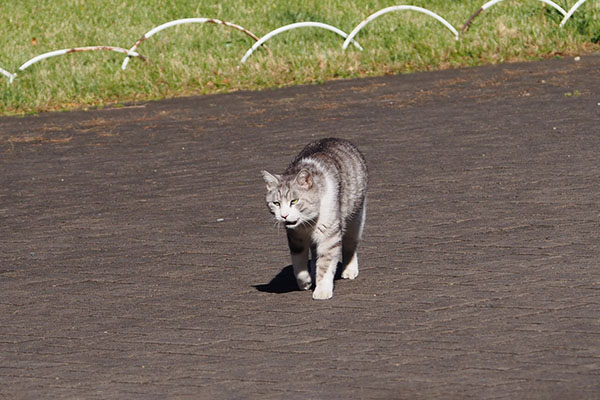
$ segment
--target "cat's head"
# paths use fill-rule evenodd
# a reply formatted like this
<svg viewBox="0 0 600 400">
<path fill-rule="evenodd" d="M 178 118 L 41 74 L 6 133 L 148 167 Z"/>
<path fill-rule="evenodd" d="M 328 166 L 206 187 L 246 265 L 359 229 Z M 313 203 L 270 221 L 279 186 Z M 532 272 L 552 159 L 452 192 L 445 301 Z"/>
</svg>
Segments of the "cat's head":
<svg viewBox="0 0 600 400">
<path fill-rule="evenodd" d="M 274 215 L 277 222 L 289 229 L 293 229 L 303 225 L 309 225 L 316 220 L 319 214 L 319 208 L 320 202 L 318 192 L 313 177 L 308 170 L 304 169 L 293 175 L 284 175 L 272 174 L 266 171 L 261 171 L 266 184 L 267 190 L 266 201 L 270 212 Z"/>
</svg>

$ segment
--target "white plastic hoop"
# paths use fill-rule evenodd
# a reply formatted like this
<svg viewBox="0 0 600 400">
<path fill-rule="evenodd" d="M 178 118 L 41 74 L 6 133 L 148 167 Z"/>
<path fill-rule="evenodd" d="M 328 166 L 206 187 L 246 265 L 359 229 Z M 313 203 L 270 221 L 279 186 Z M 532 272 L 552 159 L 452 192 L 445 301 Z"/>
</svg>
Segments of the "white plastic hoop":
<svg viewBox="0 0 600 400">
<path fill-rule="evenodd" d="M 568 12 L 563 15 L 565 15 L 559 26 L 562 27 L 566 22 L 573 14 L 586 0 L 579 0 Z"/>
<path fill-rule="evenodd" d="M 348 47 L 349 43 L 365 25 L 382 15 L 390 12 L 404 10 L 410 10 L 420 12 L 430 16 L 434 18 L 440 22 L 445 26 L 455 35 L 455 39 L 458 40 L 459 36 L 458 31 L 449 23 L 443 18 L 437 14 L 429 10 L 420 7 L 407 5 L 400 5 L 396 6 L 393 6 L 382 9 L 372 14 L 365 19 L 358 25 L 356 26 L 346 39 L 343 45 L 343 49 L 346 49 Z"/>
<path fill-rule="evenodd" d="M 554 2 L 550 0 L 539 0 L 544 3 L 549 5 L 558 10 L 562 15 L 566 15 L 567 13 L 564 9 Z M 480 7 L 484 10 L 500 2 L 505 1 L 503 0 L 491 0 Z"/>
<path fill-rule="evenodd" d="M 112 51 L 126 54 L 129 56 L 133 56 L 143 58 L 140 54 L 123 48 L 111 46 L 89 46 L 87 47 L 80 47 L 58 50 L 42 54 L 35 57 L 29 60 L 19 67 L 19 71 L 23 71 L 27 68 L 33 64 L 38 62 L 44 59 L 60 55 L 73 53 L 77 52 L 92 51 Z"/>
<path fill-rule="evenodd" d="M 317 27 L 325 29 L 332 31 L 345 38 L 348 38 L 348 34 L 337 28 L 333 26 L 326 24 L 318 22 L 299 22 L 283 26 L 270 32 L 261 38 L 247 51 L 243 57 L 240 62 L 243 63 L 248 59 L 253 52 L 265 42 L 274 36 L 286 31 L 302 27 Z M 358 49 L 363 50 L 363 48 L 355 41 L 352 42 Z"/>
<path fill-rule="evenodd" d="M 494 5 L 505 0 L 491 0 L 483 5 L 473 14 L 469 18 L 465 23 L 462 28 L 463 34 L 468 28 L 472 22 L 480 13 Z M 567 13 L 564 9 L 554 2 L 550 0 L 539 0 L 548 5 L 549 5 L 559 11 L 566 18 Z M 567 21 L 564 18 L 563 21 Z M 561 25 L 562 27 L 562 22 Z"/>
<path fill-rule="evenodd" d="M 211 18 L 187 18 L 185 19 L 180 19 L 171 21 L 158 26 L 152 29 L 145 34 L 131 47 L 130 51 L 135 51 L 141 43 L 155 34 L 165 29 L 182 24 L 199 23 L 211 23 L 224 25 L 240 31 L 251 37 L 257 41 L 259 40 L 257 36 L 245 28 L 243 27 L 229 22 Z M 125 70 L 129 62 L 130 56 L 127 56 L 123 62 L 121 68 Z"/>
<path fill-rule="evenodd" d="M 14 79 L 16 76 L 16 74 L 12 73 L 9 72 L 0 67 L 0 73 L 4 75 L 9 79 L 9 83 L 12 83 Z"/>
</svg>

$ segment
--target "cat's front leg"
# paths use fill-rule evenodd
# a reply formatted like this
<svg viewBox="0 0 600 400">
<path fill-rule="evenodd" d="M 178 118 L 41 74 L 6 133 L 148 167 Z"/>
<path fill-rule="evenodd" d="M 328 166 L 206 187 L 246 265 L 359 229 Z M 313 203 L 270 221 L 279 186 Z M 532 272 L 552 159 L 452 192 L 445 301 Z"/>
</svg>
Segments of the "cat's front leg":
<svg viewBox="0 0 600 400">
<path fill-rule="evenodd" d="M 340 234 L 336 234 L 331 237 L 327 238 L 323 242 L 318 244 L 317 249 L 318 256 L 316 264 L 316 286 L 313 295 L 313 299 L 330 299 L 333 295 L 333 288 L 334 278 L 338 262 L 341 260 L 341 256 L 342 242 Z"/>
<path fill-rule="evenodd" d="M 309 290 L 312 285 L 312 279 L 308 267 L 309 241 L 301 233 L 293 230 L 287 230 L 288 243 L 290 250 L 294 275 L 296 279 L 299 289 L 304 290 Z"/>
</svg>

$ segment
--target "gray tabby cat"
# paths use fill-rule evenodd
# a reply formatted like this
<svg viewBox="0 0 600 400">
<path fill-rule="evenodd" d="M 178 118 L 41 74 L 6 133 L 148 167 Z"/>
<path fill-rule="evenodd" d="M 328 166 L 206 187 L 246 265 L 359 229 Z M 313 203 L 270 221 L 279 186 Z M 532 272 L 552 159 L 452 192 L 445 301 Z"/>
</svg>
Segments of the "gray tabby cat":
<svg viewBox="0 0 600 400">
<path fill-rule="evenodd" d="M 333 294 L 333 282 L 338 262 L 342 263 L 343 270 L 342 278 L 353 279 L 358 275 L 357 247 L 361 238 L 366 212 L 367 167 L 363 156 L 354 145 L 343 139 L 327 138 L 310 143 L 298 155 L 282 175 L 262 171 L 267 188 L 266 202 L 269 209 L 279 224 L 285 226 L 291 255 L 294 273 L 300 289 L 307 290 L 311 288 L 312 280 L 308 264 L 308 253 L 310 247 L 313 263 L 316 258 L 316 285 L 312 299 L 330 299 Z"/>
</svg>

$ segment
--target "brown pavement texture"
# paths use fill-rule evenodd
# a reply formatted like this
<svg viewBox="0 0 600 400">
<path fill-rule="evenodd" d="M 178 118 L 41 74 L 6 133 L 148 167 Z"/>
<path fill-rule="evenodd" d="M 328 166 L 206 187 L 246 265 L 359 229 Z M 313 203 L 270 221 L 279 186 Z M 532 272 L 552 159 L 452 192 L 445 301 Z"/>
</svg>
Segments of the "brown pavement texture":
<svg viewBox="0 0 600 400">
<path fill-rule="evenodd" d="M 0 398 L 13 399 L 252 399 L 552 398 L 559 399 L 600 398 L 600 56 L 589 56 L 577 61 L 570 59 L 335 82 L 260 92 L 177 99 L 103 110 L 56 113 L 0 120 Z M 265 206 L 261 169 L 280 171 L 307 142 L 326 135 L 351 139 L 365 154 L 370 170 L 369 206 L 364 240 L 359 251 L 361 274 L 355 281 L 337 280 L 332 301 L 313 301 L 309 292 L 295 290 L 284 233 L 276 229 Z"/>
</svg>

